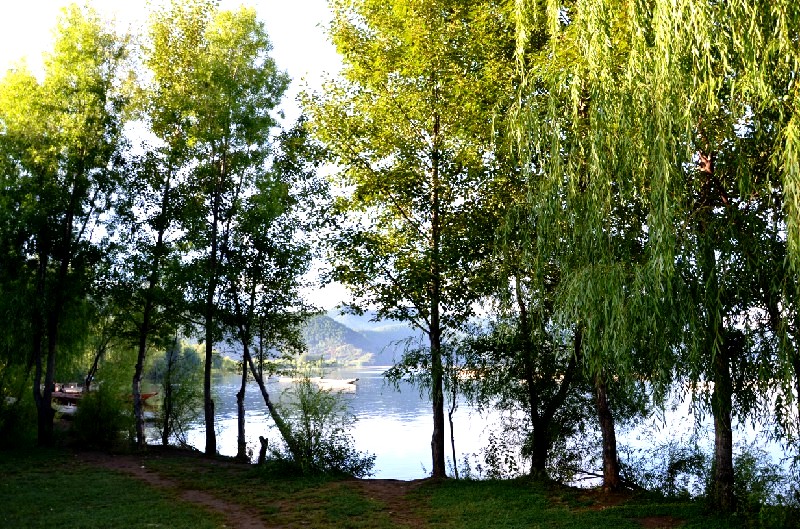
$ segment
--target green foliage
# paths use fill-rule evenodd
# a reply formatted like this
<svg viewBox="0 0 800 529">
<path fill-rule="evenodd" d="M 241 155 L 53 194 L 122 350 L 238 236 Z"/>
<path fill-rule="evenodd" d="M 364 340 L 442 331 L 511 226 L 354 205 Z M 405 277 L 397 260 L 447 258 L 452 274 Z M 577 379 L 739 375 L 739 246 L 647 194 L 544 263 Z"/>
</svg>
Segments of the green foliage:
<svg viewBox="0 0 800 529">
<path fill-rule="evenodd" d="M 285 400 L 278 408 L 285 419 L 300 453 L 301 460 L 293 459 L 287 447 L 282 450 L 273 450 L 273 455 L 279 460 L 289 460 L 304 474 L 320 473 L 337 475 L 341 474 L 359 477 L 370 476 L 374 464 L 375 456 L 360 452 L 353 448 L 353 440 L 349 432 L 355 420 L 349 411 L 345 400 L 339 395 L 329 390 L 320 389 L 308 377 L 304 377 L 284 394 Z"/>
<path fill-rule="evenodd" d="M 159 397 L 161 404 L 157 412 L 156 424 L 164 446 L 173 440 L 182 446 L 187 446 L 186 436 L 189 428 L 200 415 L 203 400 L 202 381 L 203 367 L 200 346 L 192 346 L 174 341 L 170 347 L 153 359 L 149 374 L 149 379 L 160 385 L 161 391 Z"/>
<path fill-rule="evenodd" d="M 56 29 L 53 51 L 45 56 L 45 72 L 41 82 L 25 68 L 10 72 L 0 81 L 0 153 L 3 183 L 1 204 L 12 207 L 14 218 L 3 231 L 4 264 L 12 265 L 13 274 L 3 278 L 3 292 L 13 292 L 19 304 L 25 306 L 25 324 L 17 332 L 25 328 L 28 334 L 16 339 L 23 344 L 28 367 L 34 367 L 33 388 L 39 415 L 39 442 L 45 444 L 52 442 L 52 413 L 50 409 L 49 392 L 61 361 L 70 353 L 83 352 L 81 346 L 88 330 L 89 318 L 82 317 L 98 271 L 103 269 L 107 241 L 95 231 L 102 222 L 100 214 L 107 209 L 119 177 L 120 155 L 125 144 L 122 135 L 124 112 L 128 97 L 123 75 L 127 51 L 125 38 L 109 31 L 92 9 L 73 5 L 63 10 Z"/>
<path fill-rule="evenodd" d="M 733 479 L 731 417 L 760 419 L 769 405 L 760 400 L 778 390 L 791 400 L 797 389 L 798 375 L 794 341 L 797 306 L 794 292 L 797 237 L 797 66 L 800 61 L 796 39 L 783 29 L 800 24 L 800 12 L 794 2 L 709 2 L 705 0 L 661 1 L 627 4 L 618 0 L 565 2 L 549 0 L 522 4 L 518 14 L 518 58 L 523 80 L 515 133 L 528 170 L 529 225 L 525 230 L 537 251 L 532 260 L 541 271 L 554 254 L 567 281 L 556 297 L 556 311 L 565 321 L 585 324 L 586 365 L 593 374 L 608 369 L 624 380 L 642 376 L 650 381 L 657 397 L 663 397 L 674 378 L 714 385 L 714 391 L 696 391 L 697 403 L 711 410 L 717 425 L 716 478 L 719 507 L 733 509 Z"/>
<path fill-rule="evenodd" d="M 80 446 L 99 448 L 111 448 L 131 439 L 133 427 L 133 419 L 129 402 L 126 398 L 128 391 L 122 392 L 108 383 L 100 383 L 96 389 L 84 395 L 81 399 L 74 418 L 72 432 Z"/>
<path fill-rule="evenodd" d="M 360 306 L 375 305 L 379 317 L 408 322 L 421 329 L 430 330 L 432 313 L 442 307 L 441 328 L 433 333 L 451 332 L 468 318 L 482 278 L 480 264 L 485 260 L 491 235 L 491 215 L 477 207 L 486 203 L 482 192 L 495 171 L 492 116 L 509 92 L 511 77 L 511 26 L 503 7 L 492 2 L 469 6 L 444 0 L 435 2 L 394 2 L 388 9 L 374 2 L 343 1 L 334 3 L 331 36 L 345 63 L 341 76 L 326 86 L 323 93 L 306 96 L 305 103 L 314 136 L 323 143 L 328 158 L 339 167 L 334 180 L 350 193 L 337 199 L 337 207 L 344 215 L 334 236 L 330 256 L 333 263 L 332 278 L 347 284 Z"/>
<path fill-rule="evenodd" d="M 710 479 L 711 457 L 697 444 L 697 438 L 694 437 L 687 442 L 679 439 L 672 439 L 641 450 L 624 452 L 621 472 L 625 480 L 649 491 L 658 493 L 667 498 L 682 499 L 694 498 L 702 495 Z"/>
<path fill-rule="evenodd" d="M 36 409 L 30 394 L 30 378 L 21 367 L 17 368 L 11 368 L 0 363 L 0 448 L 5 449 L 15 447 L 30 446 L 34 441 L 36 436 L 35 427 Z"/>
<path fill-rule="evenodd" d="M 791 484 L 785 470 L 762 449 L 753 444 L 742 448 L 734 459 L 736 496 L 738 501 L 737 510 L 755 527 L 789 527 L 797 521 L 790 519 L 788 509 L 775 509 L 776 506 L 799 509 L 798 498 L 791 497 Z"/>
</svg>

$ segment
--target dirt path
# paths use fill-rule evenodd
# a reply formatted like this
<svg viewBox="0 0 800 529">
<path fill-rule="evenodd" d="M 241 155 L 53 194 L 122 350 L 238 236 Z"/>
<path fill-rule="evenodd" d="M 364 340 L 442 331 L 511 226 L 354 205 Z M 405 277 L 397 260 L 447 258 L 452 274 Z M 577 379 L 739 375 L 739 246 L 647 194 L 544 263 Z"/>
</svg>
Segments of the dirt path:
<svg viewBox="0 0 800 529">
<path fill-rule="evenodd" d="M 247 529 L 263 529 L 268 527 L 258 515 L 244 508 L 240 505 L 199 490 L 182 488 L 178 482 L 162 476 L 146 467 L 146 459 L 127 455 L 111 455 L 100 453 L 87 453 L 78 454 L 78 459 L 84 462 L 129 475 L 144 482 L 149 486 L 159 489 L 177 492 L 177 496 L 180 500 L 197 505 L 214 512 L 222 514 L 225 520 L 223 527 Z M 273 525 L 270 529 L 279 529 Z"/>
<path fill-rule="evenodd" d="M 133 455 L 113 455 L 97 452 L 83 452 L 76 455 L 79 461 L 110 470 L 123 473 L 141 481 L 154 488 L 175 493 L 177 498 L 183 501 L 197 505 L 207 510 L 221 514 L 225 521 L 223 527 L 247 529 L 284 529 L 288 526 L 269 524 L 261 519 L 258 514 L 238 504 L 200 490 L 186 488 L 177 481 L 161 475 L 148 467 L 147 458 Z M 414 505 L 406 497 L 424 481 L 374 480 L 354 480 L 342 482 L 336 482 L 328 485 L 350 487 L 365 497 L 384 505 L 384 510 L 392 520 L 395 527 L 402 528 L 423 528 L 427 525 L 414 511 Z M 291 501 L 280 507 L 288 511 L 292 509 Z"/>
<path fill-rule="evenodd" d="M 359 491 L 366 497 L 384 504 L 387 512 L 395 522 L 397 527 L 422 528 L 426 527 L 426 523 L 415 512 L 413 504 L 408 500 L 407 495 L 421 485 L 425 480 L 408 481 L 390 480 L 375 480 L 370 479 L 348 482 L 348 485 Z"/>
</svg>

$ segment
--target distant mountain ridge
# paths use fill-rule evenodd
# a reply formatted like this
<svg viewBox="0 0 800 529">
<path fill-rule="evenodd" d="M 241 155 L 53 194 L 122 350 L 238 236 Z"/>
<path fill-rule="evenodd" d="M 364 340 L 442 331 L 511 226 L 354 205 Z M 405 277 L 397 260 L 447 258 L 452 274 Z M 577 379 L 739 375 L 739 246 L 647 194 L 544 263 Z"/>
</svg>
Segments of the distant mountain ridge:
<svg viewBox="0 0 800 529">
<path fill-rule="evenodd" d="M 334 360 L 341 363 L 357 363 L 373 365 L 391 365 L 402 353 L 405 344 L 401 343 L 420 334 L 401 322 L 371 321 L 374 315 L 360 316 L 348 314 L 344 316 L 336 311 L 330 311 L 326 314 L 315 316 L 308 321 L 303 331 L 308 349 L 308 359 L 322 358 L 326 360 Z"/>
<path fill-rule="evenodd" d="M 321 359 L 328 361 L 335 361 L 341 364 L 380 365 L 391 365 L 400 359 L 409 339 L 419 338 L 420 334 L 405 323 L 386 321 L 372 321 L 374 314 L 362 316 L 348 314 L 344 316 L 334 310 L 315 316 L 307 321 L 301 333 L 307 346 L 307 351 L 300 360 L 312 362 Z M 236 360 L 241 360 L 242 354 L 241 347 L 235 340 L 231 343 L 221 342 L 214 347 L 224 355 Z"/>
</svg>

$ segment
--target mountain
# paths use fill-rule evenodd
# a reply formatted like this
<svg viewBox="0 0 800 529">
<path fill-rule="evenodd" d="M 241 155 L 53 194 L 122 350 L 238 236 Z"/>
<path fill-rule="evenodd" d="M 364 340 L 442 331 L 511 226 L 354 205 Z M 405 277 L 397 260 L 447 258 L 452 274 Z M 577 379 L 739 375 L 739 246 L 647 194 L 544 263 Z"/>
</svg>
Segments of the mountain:
<svg viewBox="0 0 800 529">
<path fill-rule="evenodd" d="M 404 342 L 419 335 L 405 324 L 392 322 L 376 322 L 370 320 L 371 316 L 342 315 L 332 311 L 325 315 L 319 315 L 309 320 L 303 332 L 308 348 L 308 359 L 323 358 L 327 360 L 335 360 L 341 363 L 355 363 L 379 365 L 389 365 L 399 358 L 405 346 Z"/>
<path fill-rule="evenodd" d="M 372 321 L 374 314 L 362 316 L 352 315 L 342 315 L 335 311 L 331 311 L 326 314 L 318 315 L 309 319 L 302 332 L 308 351 L 300 360 L 313 361 L 321 358 L 327 361 L 333 360 L 341 364 L 382 365 L 391 365 L 400 358 L 409 341 L 413 344 L 419 339 L 420 333 L 403 323 L 384 321 Z M 241 346 L 236 341 L 219 343 L 214 346 L 220 353 L 235 360 L 240 360 L 242 356 Z"/>
</svg>

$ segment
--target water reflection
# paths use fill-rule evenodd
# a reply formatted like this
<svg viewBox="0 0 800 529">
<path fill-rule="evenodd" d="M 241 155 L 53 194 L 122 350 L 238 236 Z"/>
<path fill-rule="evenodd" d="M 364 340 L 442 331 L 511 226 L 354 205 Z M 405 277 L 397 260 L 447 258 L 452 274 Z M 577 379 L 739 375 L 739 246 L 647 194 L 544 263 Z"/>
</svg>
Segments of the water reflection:
<svg viewBox="0 0 800 529">
<path fill-rule="evenodd" d="M 382 375 L 386 367 L 367 367 L 358 369 L 344 369 L 324 374 L 329 378 L 358 378 L 357 391 L 343 394 L 357 420 L 352 434 L 356 449 L 376 454 L 375 477 L 407 480 L 427 477 L 432 466 L 430 448 L 432 428 L 432 409 L 427 399 L 420 397 L 418 390 L 406 383 L 401 383 L 398 390 L 386 383 Z M 660 419 L 651 418 L 630 429 L 619 427 L 618 442 L 632 450 L 652 450 L 669 441 L 687 442 L 698 423 L 688 400 L 685 395 L 683 400 L 679 402 Z M 473 454 L 478 454 L 486 443 L 491 432 L 499 429 L 499 417 L 490 413 L 480 414 L 472 407 L 461 404 L 455 416 L 456 459 L 461 463 L 466 453 L 474 463 Z M 235 455 L 237 442 L 236 397 L 241 377 L 227 374 L 214 380 L 218 450 L 223 455 Z M 251 381 L 245 394 L 247 447 L 257 455 L 260 435 L 269 438 L 271 445 L 279 442 L 279 435 L 268 415 L 257 385 Z M 738 425 L 736 435 L 738 447 L 752 443 L 768 452 L 776 463 L 786 457 L 785 449 L 778 443 L 769 440 L 766 431 L 747 425 Z M 202 451 L 205 441 L 202 419 L 188 433 L 188 442 Z M 267 385 L 271 397 L 276 401 L 292 384 L 270 379 Z M 701 445 L 707 453 L 713 452 L 713 435 L 710 430 L 702 439 Z M 449 427 L 445 424 L 446 452 L 450 461 Z M 585 486 L 597 485 L 597 479 L 575 483 Z M 707 415 L 700 423 L 707 428 L 711 425 Z"/>
<path fill-rule="evenodd" d="M 376 454 L 375 478 L 414 479 L 428 477 L 431 467 L 430 441 L 432 430 L 432 408 L 427 399 L 421 397 L 417 389 L 406 383 L 401 383 L 398 389 L 386 382 L 382 375 L 386 367 L 373 366 L 357 369 L 343 369 L 325 373 L 326 378 L 359 378 L 356 392 L 342 392 L 357 420 L 352 434 L 356 449 Z M 240 377 L 232 374 L 219 377 L 214 381 L 218 451 L 224 455 L 236 455 L 237 441 L 236 394 L 239 388 Z M 279 442 L 279 435 L 268 415 L 257 384 L 252 381 L 248 384 L 245 396 L 247 447 L 257 455 L 260 435 L 269 438 L 270 444 Z M 486 435 L 486 427 L 493 421 L 462 404 L 455 416 L 456 447 L 458 460 L 479 450 Z M 188 443 L 202 450 L 205 442 L 203 421 L 201 421 L 188 432 Z M 270 379 L 266 385 L 271 398 L 278 399 L 292 384 Z M 446 428 L 447 442 L 446 448 L 449 455 L 449 429 Z"/>
</svg>

